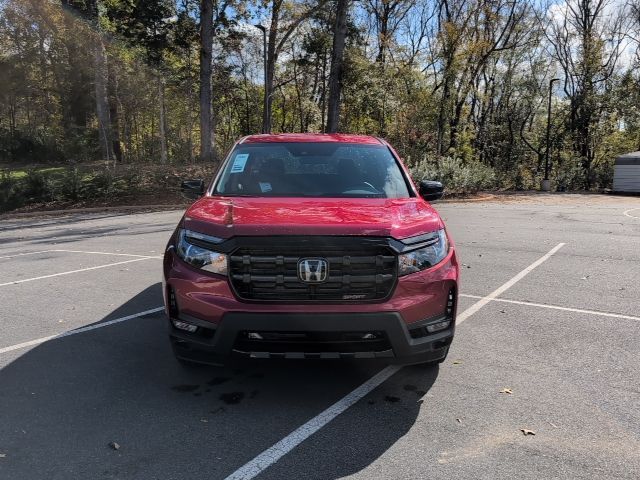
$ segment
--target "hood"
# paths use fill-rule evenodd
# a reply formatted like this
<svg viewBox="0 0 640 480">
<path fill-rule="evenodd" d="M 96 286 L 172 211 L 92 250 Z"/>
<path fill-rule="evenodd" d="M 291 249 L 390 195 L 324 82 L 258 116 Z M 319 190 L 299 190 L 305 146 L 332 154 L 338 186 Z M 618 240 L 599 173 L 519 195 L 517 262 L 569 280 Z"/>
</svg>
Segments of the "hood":
<svg viewBox="0 0 640 480">
<path fill-rule="evenodd" d="M 391 237 L 401 239 L 431 232 L 443 228 L 440 216 L 427 202 L 417 197 L 397 199 L 343 198 L 202 197 L 186 211 L 184 218 L 184 228 L 223 238 L 236 236 L 299 235 L 359 235 Z"/>
</svg>

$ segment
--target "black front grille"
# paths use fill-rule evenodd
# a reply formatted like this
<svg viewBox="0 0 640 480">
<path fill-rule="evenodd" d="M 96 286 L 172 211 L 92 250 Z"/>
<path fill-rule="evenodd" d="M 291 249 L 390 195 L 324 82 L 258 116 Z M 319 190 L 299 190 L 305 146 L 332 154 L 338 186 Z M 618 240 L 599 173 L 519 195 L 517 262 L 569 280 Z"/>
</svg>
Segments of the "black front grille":
<svg viewBox="0 0 640 480">
<path fill-rule="evenodd" d="M 239 241 L 239 246 L 230 256 L 230 278 L 237 295 L 243 299 L 267 301 L 356 302 L 382 300 L 391 294 L 396 282 L 397 272 L 397 261 L 385 238 L 355 237 L 247 237 Z M 304 283 L 298 276 L 298 262 L 305 258 L 319 258 L 328 262 L 328 278 L 320 283 Z"/>
</svg>

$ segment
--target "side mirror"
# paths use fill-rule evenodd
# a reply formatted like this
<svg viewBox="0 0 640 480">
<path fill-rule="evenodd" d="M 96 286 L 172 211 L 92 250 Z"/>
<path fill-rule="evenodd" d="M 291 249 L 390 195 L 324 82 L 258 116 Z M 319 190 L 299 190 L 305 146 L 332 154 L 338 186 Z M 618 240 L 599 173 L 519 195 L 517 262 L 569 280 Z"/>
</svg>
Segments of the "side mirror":
<svg viewBox="0 0 640 480">
<path fill-rule="evenodd" d="M 431 201 L 437 200 L 441 198 L 444 194 L 444 188 L 441 182 L 426 180 L 422 180 L 419 184 L 419 194 L 424 200 Z"/>
<path fill-rule="evenodd" d="M 192 199 L 198 199 L 203 195 L 205 191 L 205 187 L 204 180 L 200 179 L 195 179 L 193 180 L 186 180 L 182 182 L 181 187 L 181 193 L 185 198 Z"/>
</svg>

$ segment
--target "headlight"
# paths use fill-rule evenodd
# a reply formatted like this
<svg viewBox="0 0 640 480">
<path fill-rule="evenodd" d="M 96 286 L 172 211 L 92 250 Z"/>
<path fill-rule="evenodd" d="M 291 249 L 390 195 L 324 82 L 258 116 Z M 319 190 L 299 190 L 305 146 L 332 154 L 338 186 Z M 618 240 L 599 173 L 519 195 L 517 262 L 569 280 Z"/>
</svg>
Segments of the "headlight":
<svg viewBox="0 0 640 480">
<path fill-rule="evenodd" d="M 447 237 L 444 229 L 437 231 L 437 240 L 432 244 L 428 246 L 399 256 L 399 275 L 401 276 L 420 271 L 431 267 L 441 262 L 447 255 L 449 247 Z"/>
<path fill-rule="evenodd" d="M 202 245 L 208 245 L 222 242 L 223 240 L 219 238 L 210 236 L 184 229 L 179 229 L 178 238 L 176 244 L 176 252 L 179 258 L 191 265 L 202 270 L 226 276 L 228 268 L 226 255 L 203 247 Z"/>
</svg>

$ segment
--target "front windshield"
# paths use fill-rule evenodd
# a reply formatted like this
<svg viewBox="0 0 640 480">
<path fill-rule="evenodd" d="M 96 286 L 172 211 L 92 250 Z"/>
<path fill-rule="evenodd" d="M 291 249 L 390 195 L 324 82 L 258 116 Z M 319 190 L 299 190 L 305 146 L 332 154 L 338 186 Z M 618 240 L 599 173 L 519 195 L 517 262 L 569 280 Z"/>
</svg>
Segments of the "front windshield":
<svg viewBox="0 0 640 480">
<path fill-rule="evenodd" d="M 386 146 L 320 142 L 306 143 L 269 143 L 238 145 L 232 153 L 214 189 L 214 193 L 227 196 L 328 197 L 358 197 L 403 198 L 411 196 L 404 176 L 398 164 Z"/>
</svg>

